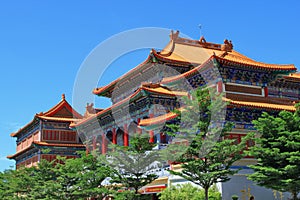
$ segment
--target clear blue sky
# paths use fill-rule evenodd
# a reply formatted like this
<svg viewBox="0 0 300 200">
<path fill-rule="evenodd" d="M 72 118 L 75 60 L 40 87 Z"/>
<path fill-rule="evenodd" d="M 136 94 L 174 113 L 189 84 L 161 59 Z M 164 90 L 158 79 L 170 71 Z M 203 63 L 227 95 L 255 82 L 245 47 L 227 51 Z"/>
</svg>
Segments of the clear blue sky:
<svg viewBox="0 0 300 200">
<path fill-rule="evenodd" d="M 202 23 L 202 33 L 207 41 L 222 43 L 225 38 L 232 40 L 234 45 L 234 49 L 256 60 L 272 63 L 292 63 L 300 67 L 300 0 L 289 1 L 174 1 L 78 1 L 74 0 L 64 1 L 53 0 L 35 1 L 29 0 L 25 1 L 0 1 L 0 63 L 1 71 L 0 76 L 1 98 L 0 132 L 1 136 L 0 145 L 0 172 L 15 164 L 4 157 L 15 152 L 15 140 L 8 135 L 29 122 L 35 114 L 49 109 L 61 99 L 61 94 L 65 93 L 67 99 L 71 102 L 73 86 L 77 71 L 85 58 L 98 44 L 114 34 L 130 29 L 142 27 L 160 27 L 178 30 L 196 39 L 200 38 L 198 25 Z M 144 51 L 136 54 L 123 57 L 112 65 L 103 83 L 108 83 L 142 61 L 147 57 L 148 52 Z M 104 103 L 98 107 L 106 107 L 108 103 Z"/>
</svg>

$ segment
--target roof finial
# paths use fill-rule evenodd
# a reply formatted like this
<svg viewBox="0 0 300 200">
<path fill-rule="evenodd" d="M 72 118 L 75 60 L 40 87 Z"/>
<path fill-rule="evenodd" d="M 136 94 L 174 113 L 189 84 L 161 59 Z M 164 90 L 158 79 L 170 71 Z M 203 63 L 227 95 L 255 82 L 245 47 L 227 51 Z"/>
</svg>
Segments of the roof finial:
<svg viewBox="0 0 300 200">
<path fill-rule="evenodd" d="M 202 25 L 200 23 L 198 26 L 200 30 L 200 38 L 202 35 Z"/>
<path fill-rule="evenodd" d="M 62 94 L 62 100 L 65 100 L 65 94 Z"/>
</svg>

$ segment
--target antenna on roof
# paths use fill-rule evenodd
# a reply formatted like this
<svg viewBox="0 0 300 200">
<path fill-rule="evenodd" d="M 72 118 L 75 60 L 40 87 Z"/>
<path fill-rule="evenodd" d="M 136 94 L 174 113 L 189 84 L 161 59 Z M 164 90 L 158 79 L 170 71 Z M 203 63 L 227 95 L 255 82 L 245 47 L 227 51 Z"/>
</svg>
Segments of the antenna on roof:
<svg viewBox="0 0 300 200">
<path fill-rule="evenodd" d="M 200 24 L 199 23 L 198 27 L 200 30 L 200 38 L 202 35 L 202 25 Z"/>
</svg>

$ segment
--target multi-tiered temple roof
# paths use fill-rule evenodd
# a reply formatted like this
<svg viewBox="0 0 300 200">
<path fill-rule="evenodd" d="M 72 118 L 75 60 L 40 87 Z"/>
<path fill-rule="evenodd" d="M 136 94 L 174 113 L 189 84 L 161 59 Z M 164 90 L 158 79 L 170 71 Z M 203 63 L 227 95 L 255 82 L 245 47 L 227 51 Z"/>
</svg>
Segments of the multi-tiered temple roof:
<svg viewBox="0 0 300 200">
<path fill-rule="evenodd" d="M 83 120 L 74 122 L 71 126 L 77 129 L 80 135 L 84 136 L 92 149 L 99 149 L 104 155 L 107 151 L 108 142 L 115 144 L 129 146 L 130 135 L 137 133 L 144 133 L 149 134 L 149 142 L 156 143 L 155 149 L 167 148 L 168 144 L 186 143 L 188 142 L 166 134 L 170 128 L 166 124 L 179 123 L 178 113 L 188 107 L 180 102 L 182 96 L 189 96 L 190 92 L 200 86 L 206 85 L 210 87 L 215 87 L 218 92 L 222 93 L 224 101 L 228 102 L 224 119 L 234 124 L 233 128 L 225 137 L 234 139 L 237 143 L 241 142 L 243 137 L 250 131 L 254 129 L 252 121 L 258 118 L 265 111 L 276 116 L 280 110 L 295 111 L 295 105 L 300 99 L 300 74 L 296 73 L 296 67 L 292 64 L 272 64 L 256 61 L 234 50 L 232 42 L 226 39 L 223 44 L 209 43 L 202 36 L 199 40 L 195 40 L 179 37 L 179 32 L 170 34 L 170 40 L 164 49 L 159 52 L 153 49 L 145 61 L 117 79 L 107 85 L 93 90 L 94 95 L 109 97 L 112 101 L 112 106 L 98 112 L 91 112 Z M 142 188 L 142 193 L 154 193 L 163 190 L 170 183 L 178 183 L 186 180 L 177 177 L 162 175 L 159 179 Z M 234 163 L 234 167 L 246 169 L 248 164 L 252 164 L 256 161 L 250 157 L 246 157 L 240 161 Z M 246 147 L 254 146 L 253 141 L 247 141 Z M 242 184 L 239 188 L 243 186 L 245 182 L 243 178 Z"/>
<path fill-rule="evenodd" d="M 223 44 L 218 44 L 207 42 L 203 36 L 199 40 L 195 40 L 179 37 L 179 31 L 175 33 L 171 33 L 169 42 L 163 50 L 159 52 L 153 49 L 145 61 L 114 81 L 105 86 L 94 89 L 93 93 L 100 96 L 112 97 L 115 89 L 121 85 L 125 85 L 130 82 L 136 80 L 136 77 L 144 73 L 147 69 L 152 67 L 151 63 L 169 64 L 173 66 L 180 66 L 187 69 L 184 72 L 174 76 L 165 77 L 157 83 L 155 89 L 151 89 L 144 86 L 141 81 L 135 91 L 121 100 L 115 103 L 110 107 L 78 123 L 72 125 L 77 126 L 86 123 L 92 118 L 103 115 L 113 108 L 119 106 L 124 102 L 138 98 L 138 94 L 142 91 L 152 92 L 163 95 L 169 95 L 175 92 L 167 89 L 181 80 L 190 78 L 198 73 L 210 63 L 217 63 L 218 67 L 227 70 L 225 66 L 230 66 L 234 70 L 256 71 L 258 74 L 263 72 L 273 77 L 272 84 L 288 84 L 288 82 L 292 82 L 300 84 L 300 75 L 295 73 L 297 68 L 292 64 L 270 64 L 256 61 L 234 50 L 231 41 L 225 40 Z M 226 93 L 224 100 L 230 102 L 230 105 L 238 107 L 249 107 L 254 108 L 295 111 L 294 104 L 298 101 L 283 97 L 280 98 L 269 96 L 267 90 L 261 91 L 258 87 L 250 85 L 248 88 L 242 88 L 241 85 L 228 83 L 225 87 L 229 91 L 235 91 Z M 170 119 L 175 116 L 172 112 L 165 115 L 150 119 L 144 119 L 139 122 L 141 126 L 158 122 L 166 119 Z M 244 94 L 241 90 L 253 90 L 253 95 Z M 266 82 L 260 82 L 256 85 L 266 88 Z M 222 75 L 229 72 L 224 71 Z"/>
</svg>

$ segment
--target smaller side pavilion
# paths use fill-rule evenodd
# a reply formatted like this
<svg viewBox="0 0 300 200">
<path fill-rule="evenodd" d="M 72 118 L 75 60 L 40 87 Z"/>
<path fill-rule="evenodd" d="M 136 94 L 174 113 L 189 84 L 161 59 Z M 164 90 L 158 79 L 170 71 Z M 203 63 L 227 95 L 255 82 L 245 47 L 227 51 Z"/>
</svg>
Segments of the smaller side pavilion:
<svg viewBox="0 0 300 200">
<path fill-rule="evenodd" d="M 22 166 L 28 167 L 35 166 L 43 159 L 50 161 L 55 160 L 58 155 L 67 157 L 68 158 L 74 158 L 78 156 L 76 152 L 81 150 L 85 150 L 85 148 L 76 132 L 69 128 L 70 123 L 82 119 L 82 116 L 72 108 L 70 104 L 66 101 L 64 93 L 60 102 L 46 112 L 42 112 L 34 116 L 33 120 L 16 132 L 11 134 L 11 136 L 17 138 L 16 142 L 17 146 L 15 154 L 7 156 L 7 158 L 16 160 L 16 170 Z"/>
</svg>

